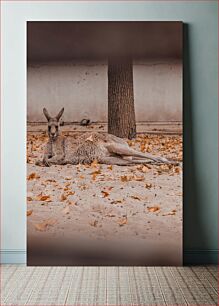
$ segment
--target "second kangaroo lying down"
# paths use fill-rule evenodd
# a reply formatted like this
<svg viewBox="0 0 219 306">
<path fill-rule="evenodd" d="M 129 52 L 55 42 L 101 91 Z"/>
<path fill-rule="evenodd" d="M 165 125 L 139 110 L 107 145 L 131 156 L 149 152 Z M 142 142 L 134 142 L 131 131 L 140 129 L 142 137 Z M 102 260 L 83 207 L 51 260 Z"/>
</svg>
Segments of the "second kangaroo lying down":
<svg viewBox="0 0 219 306">
<path fill-rule="evenodd" d="M 129 147 L 125 140 L 107 133 L 87 133 L 78 139 L 75 149 L 70 149 L 69 138 L 65 137 L 60 134 L 60 126 L 59 121 L 64 111 L 63 107 L 56 117 L 51 117 L 46 109 L 44 107 L 43 112 L 48 121 L 48 131 L 49 139 L 46 145 L 44 156 L 42 161 L 37 161 L 36 164 L 40 166 L 60 165 L 69 164 L 75 165 L 80 163 L 83 164 L 91 164 L 95 159 L 98 163 L 112 165 L 128 165 L 148 163 L 150 162 L 171 164 L 176 162 L 168 161 L 166 158 L 154 156 L 150 154 L 140 152 Z"/>
</svg>

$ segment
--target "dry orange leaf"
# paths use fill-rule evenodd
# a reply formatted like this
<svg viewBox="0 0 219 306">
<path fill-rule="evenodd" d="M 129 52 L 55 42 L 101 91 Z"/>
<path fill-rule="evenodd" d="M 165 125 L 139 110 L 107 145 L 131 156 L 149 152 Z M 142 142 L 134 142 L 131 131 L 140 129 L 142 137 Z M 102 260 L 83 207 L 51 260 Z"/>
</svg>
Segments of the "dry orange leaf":
<svg viewBox="0 0 219 306">
<path fill-rule="evenodd" d="M 86 184 L 82 184 L 84 185 L 79 186 L 80 190 L 86 190 L 88 188 Z"/>
<path fill-rule="evenodd" d="M 72 191 L 68 191 L 66 195 L 69 196 L 70 195 L 74 195 L 76 193 Z"/>
<path fill-rule="evenodd" d="M 115 217 L 117 215 L 113 214 L 109 214 L 111 213 L 107 214 L 106 213 L 105 217 Z"/>
<path fill-rule="evenodd" d="M 90 166 L 94 168 L 96 168 L 98 165 L 98 161 L 96 160 L 94 160 L 91 164 Z"/>
<path fill-rule="evenodd" d="M 31 180 L 38 179 L 41 177 L 34 172 L 30 174 L 27 178 L 27 180 Z"/>
<path fill-rule="evenodd" d="M 131 196 L 131 198 L 138 200 L 142 200 L 137 196 Z"/>
<path fill-rule="evenodd" d="M 182 192 L 180 192 L 175 194 L 178 196 L 182 196 L 183 195 Z"/>
<path fill-rule="evenodd" d="M 27 210 L 27 216 L 30 216 L 32 214 L 33 210 Z"/>
<path fill-rule="evenodd" d="M 44 182 L 56 182 L 56 180 L 52 179 L 48 179 Z"/>
<path fill-rule="evenodd" d="M 120 178 L 122 182 L 126 182 L 130 180 L 129 179 L 127 176 L 121 176 Z"/>
<path fill-rule="evenodd" d="M 60 200 L 63 201 L 64 201 L 68 198 L 67 197 L 64 193 L 62 194 L 61 195 Z"/>
<path fill-rule="evenodd" d="M 113 168 L 112 164 L 111 166 L 110 164 L 107 168 L 107 169 L 112 170 Z"/>
<path fill-rule="evenodd" d="M 98 221 L 96 220 L 89 222 L 90 225 L 94 227 L 97 227 Z"/>
<path fill-rule="evenodd" d="M 145 188 L 150 189 L 152 186 L 152 184 L 150 183 L 146 183 L 145 186 Z"/>
<path fill-rule="evenodd" d="M 141 144 L 140 147 L 141 152 L 144 152 L 145 150 L 145 144 Z"/>
<path fill-rule="evenodd" d="M 92 180 L 96 180 L 96 176 L 99 174 L 101 174 L 101 170 L 99 170 L 101 169 L 97 170 L 91 173 L 92 177 Z"/>
<path fill-rule="evenodd" d="M 101 193 L 102 193 L 104 198 L 110 195 L 109 194 L 107 191 L 101 191 Z"/>
<path fill-rule="evenodd" d="M 99 169 L 97 170 L 92 172 L 91 175 L 96 175 L 101 174 L 101 170 Z"/>
<path fill-rule="evenodd" d="M 143 173 L 145 173 L 149 171 L 150 169 L 146 166 L 144 165 L 141 170 L 142 170 Z"/>
<path fill-rule="evenodd" d="M 123 226 L 123 225 L 127 224 L 128 220 L 127 221 L 127 216 L 121 218 L 119 218 L 118 222 L 119 226 Z"/>
<path fill-rule="evenodd" d="M 176 210 L 172 210 L 171 212 L 164 214 L 163 215 L 163 216 L 174 215 L 176 214 Z"/>
<path fill-rule="evenodd" d="M 52 226 L 57 223 L 57 220 L 55 219 L 50 218 L 50 219 L 45 220 L 41 223 L 35 224 L 35 226 L 36 230 L 40 231 L 44 231 L 50 226 Z"/>
<path fill-rule="evenodd" d="M 123 200 L 114 200 L 109 203 L 111 204 L 118 204 L 123 202 Z"/>
<path fill-rule="evenodd" d="M 148 211 L 151 212 L 155 212 L 160 210 L 160 207 L 158 206 L 155 206 L 151 207 L 147 207 Z"/>
<path fill-rule="evenodd" d="M 52 201 L 49 195 L 45 195 L 39 194 L 36 198 L 37 201 L 42 201 L 51 202 Z"/>
<path fill-rule="evenodd" d="M 27 201 L 33 201 L 33 198 L 29 196 L 27 197 Z"/>
<path fill-rule="evenodd" d="M 139 181 L 143 181 L 145 179 L 144 176 L 136 176 L 135 174 L 134 179 L 134 180 Z"/>
<path fill-rule="evenodd" d="M 175 173 L 179 174 L 181 172 L 181 168 L 179 167 L 175 167 L 174 170 Z"/>
<path fill-rule="evenodd" d="M 76 202 L 72 202 L 69 200 L 68 200 L 65 202 L 69 205 L 77 205 L 77 203 Z"/>
<path fill-rule="evenodd" d="M 143 172 L 144 173 L 148 172 L 150 169 L 146 166 L 144 165 L 141 165 L 137 166 L 137 168 L 138 170 Z"/>
</svg>

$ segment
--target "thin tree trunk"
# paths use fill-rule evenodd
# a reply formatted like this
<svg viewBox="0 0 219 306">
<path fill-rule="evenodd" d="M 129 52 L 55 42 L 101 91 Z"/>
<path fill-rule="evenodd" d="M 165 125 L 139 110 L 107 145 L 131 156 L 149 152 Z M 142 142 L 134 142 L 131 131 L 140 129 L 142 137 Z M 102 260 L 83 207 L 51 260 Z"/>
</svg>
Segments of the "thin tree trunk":
<svg viewBox="0 0 219 306">
<path fill-rule="evenodd" d="M 136 135 L 136 128 L 135 115 L 134 102 L 133 79 L 133 69 L 132 60 L 127 57 L 125 58 L 109 58 L 108 63 L 108 132 L 119 137 L 133 139 Z"/>
</svg>

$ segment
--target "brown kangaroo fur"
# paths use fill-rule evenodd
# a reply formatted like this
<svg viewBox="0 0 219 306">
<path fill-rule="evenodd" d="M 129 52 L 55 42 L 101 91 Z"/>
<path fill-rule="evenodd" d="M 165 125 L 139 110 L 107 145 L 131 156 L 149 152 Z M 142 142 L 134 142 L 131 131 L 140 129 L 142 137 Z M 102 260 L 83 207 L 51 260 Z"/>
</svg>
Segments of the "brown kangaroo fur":
<svg viewBox="0 0 219 306">
<path fill-rule="evenodd" d="M 48 131 L 49 139 L 46 145 L 43 160 L 36 162 L 36 165 L 43 166 L 58 165 L 71 164 L 75 165 L 80 163 L 83 164 L 89 164 L 96 160 L 98 163 L 112 165 L 129 165 L 149 163 L 149 162 L 171 164 L 176 163 L 170 161 L 165 158 L 156 156 L 146 153 L 140 152 L 129 147 L 125 140 L 110 134 L 94 132 L 83 134 L 78 140 L 78 142 L 74 150 L 69 150 L 69 139 L 61 135 L 60 130 L 60 125 L 59 121 L 64 111 L 63 107 L 56 117 L 51 117 L 46 109 L 44 107 L 43 112 L 48 121 Z"/>
</svg>

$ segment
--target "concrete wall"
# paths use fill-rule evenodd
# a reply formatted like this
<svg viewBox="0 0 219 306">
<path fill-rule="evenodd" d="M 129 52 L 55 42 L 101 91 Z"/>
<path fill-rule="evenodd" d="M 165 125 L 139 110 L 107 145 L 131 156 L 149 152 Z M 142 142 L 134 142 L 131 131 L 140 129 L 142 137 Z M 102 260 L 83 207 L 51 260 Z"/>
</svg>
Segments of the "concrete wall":
<svg viewBox="0 0 219 306">
<path fill-rule="evenodd" d="M 64 121 L 79 121 L 84 118 L 89 118 L 93 121 L 107 122 L 107 90 L 108 85 L 107 74 L 107 63 L 97 63 L 87 62 L 81 63 L 67 62 L 69 63 L 37 64 L 29 66 L 27 75 L 28 121 L 33 122 L 46 120 L 42 114 L 42 108 L 47 107 L 49 111 L 54 114 L 63 106 L 65 106 Z M 137 121 L 180 121 L 182 113 L 182 68 L 181 63 L 173 60 L 166 61 L 164 60 L 151 61 L 139 61 L 134 63 L 133 71 L 134 75 L 134 90 L 136 113 L 136 117 Z"/>
<path fill-rule="evenodd" d="M 155 61 L 151 61 L 146 62 L 138 61 L 134 67 L 134 89 L 135 103 L 136 117 L 137 121 L 182 121 L 182 62 L 171 60 L 167 61 L 163 60 Z"/>
</svg>

